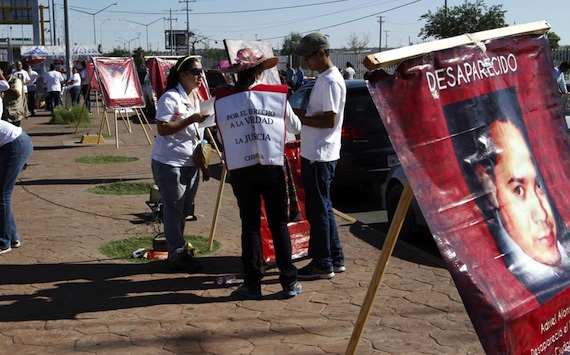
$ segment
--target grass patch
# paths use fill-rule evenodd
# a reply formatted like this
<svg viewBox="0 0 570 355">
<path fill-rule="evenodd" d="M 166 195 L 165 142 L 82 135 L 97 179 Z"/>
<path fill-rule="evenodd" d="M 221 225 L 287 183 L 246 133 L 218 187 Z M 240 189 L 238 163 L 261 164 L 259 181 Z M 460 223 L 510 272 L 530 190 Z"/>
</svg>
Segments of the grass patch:
<svg viewBox="0 0 570 355">
<path fill-rule="evenodd" d="M 80 163 L 97 164 L 116 163 L 129 162 L 138 161 L 139 159 L 135 157 L 120 156 L 102 155 L 95 155 L 93 156 L 87 156 L 76 158 L 76 162 Z"/>
<path fill-rule="evenodd" d="M 100 247 L 100 252 L 107 256 L 112 258 L 137 262 L 146 262 L 153 261 L 153 259 L 138 259 L 132 257 L 132 253 L 136 250 L 143 248 L 148 249 L 152 249 L 152 241 L 154 236 L 144 236 L 140 237 L 132 237 L 107 243 Z M 196 256 L 199 257 L 207 255 L 212 253 L 219 249 L 220 245 L 218 241 L 214 240 L 212 247 L 212 250 L 208 250 L 209 239 L 199 236 L 191 235 L 187 235 L 184 237 L 187 242 L 190 242 L 197 252 Z"/>
<path fill-rule="evenodd" d="M 94 194 L 107 195 L 139 195 L 148 194 L 150 190 L 154 183 L 147 182 L 143 183 L 139 182 L 117 182 L 113 183 L 105 184 L 95 186 L 87 189 L 87 191 Z"/>
<path fill-rule="evenodd" d="M 75 105 L 68 109 L 60 105 L 52 111 L 51 118 L 49 122 L 51 124 L 77 124 L 78 120 L 81 120 L 80 127 L 86 127 L 90 125 L 92 118 L 89 114 L 88 110 L 80 105 Z"/>
</svg>

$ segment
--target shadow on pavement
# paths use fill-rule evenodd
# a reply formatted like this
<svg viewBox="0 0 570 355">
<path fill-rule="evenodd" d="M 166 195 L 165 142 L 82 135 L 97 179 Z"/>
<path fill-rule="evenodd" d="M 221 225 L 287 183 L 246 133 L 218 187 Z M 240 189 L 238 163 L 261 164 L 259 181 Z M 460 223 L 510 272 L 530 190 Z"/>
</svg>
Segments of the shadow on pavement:
<svg viewBox="0 0 570 355">
<path fill-rule="evenodd" d="M 192 291 L 235 287 L 235 284 L 218 285 L 213 282 L 215 277 L 222 272 L 237 275 L 241 269 L 240 257 L 234 256 L 206 256 L 198 259 L 204 265 L 199 274 L 189 274 L 181 273 L 173 274 L 167 271 L 165 261 L 153 261 L 146 263 L 103 263 L 73 263 L 14 265 L 2 265 L 2 269 L 5 274 L 0 289 L 21 290 L 16 293 L 0 292 L 0 314 L 3 322 L 13 322 L 37 320 L 75 319 L 77 315 L 92 312 L 128 309 L 168 304 L 197 304 L 233 301 L 238 300 L 228 289 L 227 296 L 216 297 L 195 295 Z M 137 280 L 139 275 L 145 275 L 144 279 Z M 170 274 L 161 279 L 160 274 Z"/>
</svg>

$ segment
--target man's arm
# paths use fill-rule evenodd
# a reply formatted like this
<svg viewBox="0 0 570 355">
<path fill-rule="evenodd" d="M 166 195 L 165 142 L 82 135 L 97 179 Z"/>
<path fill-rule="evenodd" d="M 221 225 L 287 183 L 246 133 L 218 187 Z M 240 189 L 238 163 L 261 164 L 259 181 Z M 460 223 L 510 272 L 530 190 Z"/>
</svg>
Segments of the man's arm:
<svg viewBox="0 0 570 355">
<path fill-rule="evenodd" d="M 312 116 L 306 116 L 306 110 L 298 109 L 293 109 L 294 113 L 298 116 L 302 124 L 308 126 L 318 128 L 334 128 L 335 122 L 337 115 L 335 112 L 331 111 L 326 112 L 318 113 Z"/>
</svg>

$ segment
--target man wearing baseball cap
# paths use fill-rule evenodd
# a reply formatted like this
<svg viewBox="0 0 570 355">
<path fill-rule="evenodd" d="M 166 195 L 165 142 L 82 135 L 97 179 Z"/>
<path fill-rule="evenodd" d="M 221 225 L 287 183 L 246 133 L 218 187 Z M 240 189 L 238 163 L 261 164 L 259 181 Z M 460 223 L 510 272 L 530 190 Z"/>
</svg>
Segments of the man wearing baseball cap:
<svg viewBox="0 0 570 355">
<path fill-rule="evenodd" d="M 303 126 L 301 132 L 301 175 L 306 195 L 305 205 L 307 218 L 310 224 L 309 256 L 313 259 L 310 263 L 298 271 L 298 278 L 308 280 L 332 278 L 336 273 L 345 271 L 344 256 L 337 229 L 330 193 L 330 188 L 334 175 L 337 162 L 340 157 L 341 135 L 346 97 L 346 89 L 345 82 L 339 70 L 331 61 L 329 57 L 330 46 L 327 37 L 321 33 L 315 32 L 304 36 L 294 54 L 302 57 L 307 67 L 318 72 L 318 76 L 313 88 L 306 110 L 294 109 Z"/>
</svg>

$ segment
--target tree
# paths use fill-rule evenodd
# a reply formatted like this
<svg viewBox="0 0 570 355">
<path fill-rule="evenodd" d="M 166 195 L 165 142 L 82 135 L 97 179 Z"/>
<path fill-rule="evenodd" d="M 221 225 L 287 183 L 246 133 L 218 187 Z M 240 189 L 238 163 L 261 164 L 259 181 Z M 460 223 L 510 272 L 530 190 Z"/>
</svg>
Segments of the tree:
<svg viewBox="0 0 570 355">
<path fill-rule="evenodd" d="M 142 47 L 138 47 L 133 50 L 133 54 L 132 55 L 134 59 L 135 64 L 137 68 L 141 68 L 146 66 L 146 65 L 144 57 L 150 55 L 150 52 L 145 51 Z"/>
<path fill-rule="evenodd" d="M 363 34 L 361 39 L 359 36 L 354 33 L 349 33 L 347 41 L 348 51 L 359 54 L 363 52 L 368 47 L 370 40 L 370 35 L 368 34 Z"/>
<path fill-rule="evenodd" d="M 507 26 L 504 18 L 506 11 L 502 10 L 502 5 L 494 5 L 488 8 L 483 0 L 476 0 L 474 3 L 466 2 L 460 5 L 449 8 L 438 8 L 436 12 L 429 11 L 425 14 L 420 16 L 420 20 L 426 20 L 426 24 L 420 31 L 419 36 L 424 39 L 432 38 L 439 39 L 503 27 Z"/>
<path fill-rule="evenodd" d="M 554 50 L 559 48 L 559 42 L 561 38 L 555 33 L 553 32 L 548 32 L 547 35 L 550 45 L 551 49 L 553 49 Z"/>
<path fill-rule="evenodd" d="M 299 45 L 302 38 L 301 34 L 297 32 L 291 32 L 289 35 L 285 37 L 281 51 L 281 55 L 292 55 Z M 292 66 L 295 67 L 299 65 L 302 59 L 296 56 L 293 56 L 292 61 Z"/>
<path fill-rule="evenodd" d="M 104 52 L 104 56 L 109 57 L 128 57 L 130 56 L 130 52 L 120 47 L 115 47 L 111 52 L 105 53 Z"/>
</svg>

